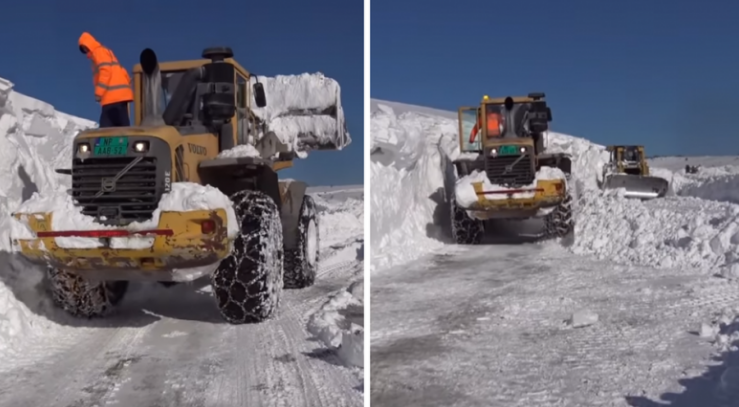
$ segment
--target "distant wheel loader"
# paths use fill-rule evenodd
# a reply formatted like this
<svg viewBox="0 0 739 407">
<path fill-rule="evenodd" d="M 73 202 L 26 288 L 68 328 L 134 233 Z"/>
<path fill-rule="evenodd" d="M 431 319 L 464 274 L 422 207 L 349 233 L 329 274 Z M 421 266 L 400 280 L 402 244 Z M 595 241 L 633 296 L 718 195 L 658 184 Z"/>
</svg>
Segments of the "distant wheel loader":
<svg viewBox="0 0 739 407">
<path fill-rule="evenodd" d="M 546 105 L 544 93 L 531 93 L 526 97 L 484 98 L 478 107 L 463 107 L 459 109 L 459 138 L 461 154 L 453 163 L 455 167 L 455 192 L 451 200 L 452 235 L 457 244 L 477 244 L 482 241 L 487 219 L 515 219 L 544 218 L 544 238 L 564 237 L 574 232 L 572 197 L 568 180 L 571 173 L 571 159 L 567 154 L 545 152 L 544 135 L 552 118 L 551 109 Z M 462 199 L 470 194 L 474 194 L 473 199 Z M 557 176 L 542 176 L 548 172 Z M 467 183 L 464 178 L 474 177 Z"/>
<path fill-rule="evenodd" d="M 216 303 L 223 317 L 232 324 L 258 322 L 272 317 L 278 308 L 283 287 L 301 288 L 314 284 L 318 259 L 319 221 L 315 202 L 306 192 L 306 184 L 298 181 L 279 181 L 276 171 L 292 166 L 294 156 L 252 111 L 252 97 L 260 109 L 267 103 L 263 85 L 257 80 L 253 87 L 247 86 L 252 75 L 234 60 L 230 47 L 204 49 L 201 60 L 158 63 L 155 52 L 146 48 L 134 69 L 135 123 L 133 127 L 92 129 L 80 133 L 74 138 L 72 168 L 56 171 L 71 176 L 71 194 L 84 214 L 95 218 L 98 223 L 118 228 L 92 231 L 52 230 L 52 213 L 15 213 L 17 220 L 25 219 L 37 238 L 16 241 L 24 257 L 47 267 L 54 302 L 69 313 L 84 317 L 101 316 L 124 297 L 129 281 L 140 280 L 160 282 L 167 285 L 210 274 Z M 110 239 L 134 235 L 124 227 L 130 223 L 150 220 L 163 194 L 169 192 L 177 181 L 214 186 L 232 199 L 239 232 L 233 240 L 227 236 L 227 212 L 223 209 L 161 213 L 156 229 L 137 233 L 154 239 L 153 244 L 145 248 L 114 248 Z M 55 238 L 72 236 L 99 239 L 100 247 L 91 249 L 60 247 Z M 259 157 L 215 158 L 222 151 L 250 142 L 260 153 Z"/>
<path fill-rule="evenodd" d="M 664 197 L 667 193 L 669 188 L 669 181 L 660 177 L 651 176 L 643 145 L 611 145 L 606 148 L 610 155 L 608 164 L 604 164 L 600 187 L 604 190 L 623 188 L 625 192 L 624 197 L 645 200 Z"/>
</svg>

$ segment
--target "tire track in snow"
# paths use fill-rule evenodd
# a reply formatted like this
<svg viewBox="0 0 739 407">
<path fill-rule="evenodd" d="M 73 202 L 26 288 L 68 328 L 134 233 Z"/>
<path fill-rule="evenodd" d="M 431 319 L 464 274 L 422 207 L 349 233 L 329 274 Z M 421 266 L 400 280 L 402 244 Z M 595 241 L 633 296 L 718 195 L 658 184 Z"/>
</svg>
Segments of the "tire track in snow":
<svg viewBox="0 0 739 407">
<path fill-rule="evenodd" d="M 680 301 L 687 286 L 706 277 L 700 271 L 680 271 L 621 266 L 574 256 L 559 248 L 546 245 L 510 247 L 495 246 L 477 247 L 444 259 L 407 266 L 398 274 L 387 272 L 373 278 L 372 404 L 378 406 L 398 406 L 416 404 L 431 406 L 495 406 L 626 405 L 625 397 L 630 394 L 660 394 L 667 389 L 679 387 L 676 382 L 685 367 L 699 365 L 709 351 L 709 345 L 689 333 L 702 323 L 701 312 L 713 311 L 716 301 L 726 301 L 721 290 L 707 289 L 699 294 L 706 306 L 697 308 L 696 301 Z M 585 328 L 573 329 L 563 322 L 578 309 L 590 309 L 600 314 L 600 322 Z"/>
<path fill-rule="evenodd" d="M 153 310 L 159 320 L 141 328 L 85 329 L 92 339 L 74 344 L 72 339 L 83 335 L 70 335 L 44 364 L 47 368 L 32 367 L 29 357 L 27 370 L 0 373 L 0 404 L 39 405 L 36 400 L 58 400 L 58 406 L 90 406 L 114 401 L 144 405 L 172 406 L 176 405 L 197 406 L 248 405 L 291 406 L 357 406 L 362 404 L 362 395 L 353 389 L 360 383 L 351 369 L 334 366 L 330 356 L 312 354 L 317 346 L 307 341 L 306 314 L 309 309 L 325 301 L 326 283 L 333 290 L 347 284 L 354 271 L 351 266 L 358 262 L 340 260 L 334 256 L 327 259 L 328 267 L 323 267 L 317 285 L 305 289 L 285 291 L 281 310 L 275 319 L 256 325 L 232 326 L 221 322 L 210 296 L 193 293 L 185 294 L 191 287 L 181 286 L 170 289 L 158 289 L 132 296 L 129 303 L 124 302 L 110 323 L 125 321 L 129 313 L 140 307 Z M 186 303 L 191 317 L 205 321 L 190 321 L 164 316 L 183 314 L 174 310 Z M 44 383 L 44 391 L 35 391 L 36 383 Z M 78 372 L 70 378 L 69 371 Z M 111 376 L 102 373 L 111 370 Z"/>
</svg>

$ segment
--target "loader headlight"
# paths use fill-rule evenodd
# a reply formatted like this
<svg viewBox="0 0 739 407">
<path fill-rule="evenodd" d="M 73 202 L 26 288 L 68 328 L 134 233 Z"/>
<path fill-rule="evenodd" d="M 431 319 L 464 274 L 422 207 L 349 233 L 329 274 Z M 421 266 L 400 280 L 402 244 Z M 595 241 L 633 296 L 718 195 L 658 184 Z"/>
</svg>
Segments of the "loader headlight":
<svg viewBox="0 0 739 407">
<path fill-rule="evenodd" d="M 525 147 L 520 147 L 520 153 L 522 153 L 522 154 L 526 152 L 527 150 L 527 148 Z"/>
<path fill-rule="evenodd" d="M 140 153 L 148 151 L 149 147 L 149 143 L 145 141 L 134 142 L 134 148 L 135 152 L 139 152 Z"/>
<path fill-rule="evenodd" d="M 78 153 L 89 153 L 90 151 L 90 145 L 87 143 L 79 143 L 78 146 Z"/>
</svg>

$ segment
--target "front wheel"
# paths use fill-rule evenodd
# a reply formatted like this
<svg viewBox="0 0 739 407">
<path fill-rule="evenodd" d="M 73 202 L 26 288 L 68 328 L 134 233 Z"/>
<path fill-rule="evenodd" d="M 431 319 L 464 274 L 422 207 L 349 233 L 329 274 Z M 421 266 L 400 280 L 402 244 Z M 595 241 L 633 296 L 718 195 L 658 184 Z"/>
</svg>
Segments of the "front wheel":
<svg viewBox="0 0 739 407">
<path fill-rule="evenodd" d="M 128 281 L 107 282 L 101 281 L 90 281 L 74 273 L 56 268 L 48 268 L 48 275 L 53 303 L 73 316 L 90 318 L 103 316 L 122 300 L 128 288 Z"/>
<path fill-rule="evenodd" d="M 452 237 L 455 243 L 467 245 L 479 244 L 482 240 L 484 233 L 484 226 L 482 221 L 470 217 L 464 209 L 459 207 L 454 196 L 451 196 L 451 224 Z"/>
<path fill-rule="evenodd" d="M 283 237 L 279 210 L 273 199 L 259 191 L 240 191 L 231 196 L 237 220 L 239 224 L 239 232 L 235 240 L 230 255 L 222 260 L 212 277 L 213 291 L 220 311 L 225 320 L 234 324 L 261 322 L 272 317 L 278 308 L 283 287 Z"/>
<path fill-rule="evenodd" d="M 545 224 L 545 238 L 559 238 L 567 236 L 574 232 L 574 220 L 572 206 L 573 201 L 570 193 L 567 193 L 564 199 L 553 211 L 546 215 L 544 220 Z"/>
</svg>

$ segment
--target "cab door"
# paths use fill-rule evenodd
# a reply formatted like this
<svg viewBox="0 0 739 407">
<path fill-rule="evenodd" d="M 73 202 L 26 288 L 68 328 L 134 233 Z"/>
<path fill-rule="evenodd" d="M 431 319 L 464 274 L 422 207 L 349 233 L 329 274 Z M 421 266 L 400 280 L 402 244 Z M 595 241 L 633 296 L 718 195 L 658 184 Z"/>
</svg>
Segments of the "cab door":
<svg viewBox="0 0 739 407">
<path fill-rule="evenodd" d="M 462 152 L 477 152 L 482 151 L 482 133 L 481 129 L 478 129 L 478 133 L 473 143 L 469 143 L 470 137 L 477 122 L 478 111 L 478 107 L 460 107 L 458 110 L 459 136 L 460 150 Z"/>
</svg>

